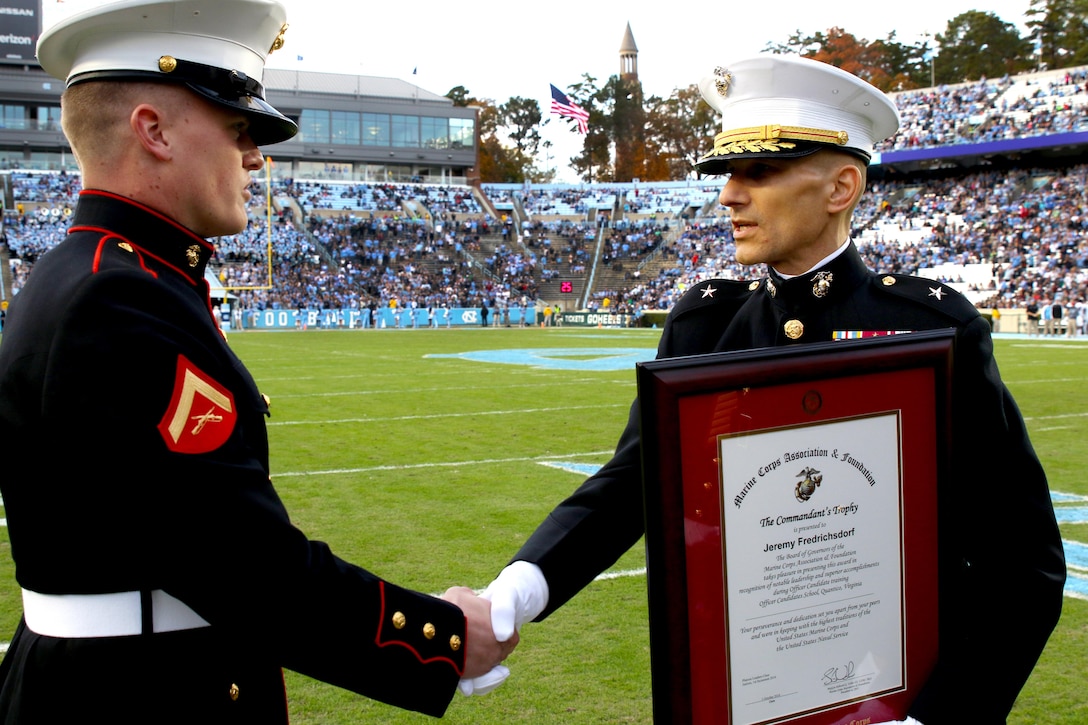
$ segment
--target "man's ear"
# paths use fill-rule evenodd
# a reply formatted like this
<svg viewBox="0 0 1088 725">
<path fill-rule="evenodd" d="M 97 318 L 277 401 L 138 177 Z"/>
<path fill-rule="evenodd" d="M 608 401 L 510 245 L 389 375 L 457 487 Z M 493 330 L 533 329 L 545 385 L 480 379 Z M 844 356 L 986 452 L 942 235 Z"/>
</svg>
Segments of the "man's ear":
<svg viewBox="0 0 1088 725">
<path fill-rule="evenodd" d="M 865 184 L 865 176 L 855 163 L 847 161 L 837 166 L 833 181 L 834 185 L 829 200 L 829 212 L 835 213 L 852 208 L 864 190 Z"/>
<path fill-rule="evenodd" d="M 136 137 L 145 151 L 160 160 L 168 160 L 172 158 L 173 152 L 165 133 L 165 120 L 164 113 L 161 107 L 153 104 L 143 103 L 135 107 L 130 114 L 130 125 Z"/>
</svg>

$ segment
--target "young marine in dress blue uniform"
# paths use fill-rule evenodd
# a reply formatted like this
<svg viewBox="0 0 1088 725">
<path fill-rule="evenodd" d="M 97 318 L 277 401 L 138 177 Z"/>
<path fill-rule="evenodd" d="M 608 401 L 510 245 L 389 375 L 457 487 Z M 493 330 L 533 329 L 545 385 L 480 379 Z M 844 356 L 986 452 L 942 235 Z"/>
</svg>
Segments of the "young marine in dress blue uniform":
<svg viewBox="0 0 1088 725">
<path fill-rule="evenodd" d="M 1022 416 L 998 373 L 988 324 L 963 296 L 936 281 L 868 270 L 849 236 L 851 215 L 863 188 L 873 144 L 896 133 L 899 115 L 889 97 L 847 72 L 813 60 L 786 56 L 759 56 L 722 66 L 700 84 L 704 99 L 722 115 L 723 131 L 697 166 L 702 173 L 729 174 L 719 200 L 731 210 L 738 262 L 767 265 L 765 275 L 748 281 L 710 279 L 693 286 L 668 314 L 657 356 L 661 358 L 948 328 L 956 330 L 956 375 L 952 405 L 953 470 L 939 500 L 939 661 L 908 714 L 925 725 L 1003 723 L 1059 617 L 1066 567 L 1044 472 L 1029 440 Z M 550 513 L 488 589 L 496 635 L 500 638 L 555 611 L 634 545 L 644 531 L 637 399 L 612 459 Z"/>
<path fill-rule="evenodd" d="M 39 41 L 39 59 L 46 70 L 69 83 L 63 99 L 64 125 L 82 169 L 84 185 L 66 240 L 40 259 L 10 310 L 0 352 L 0 436 L 8 453 L 1 487 L 25 615 L 0 666 L 0 722 L 26 724 L 95 721 L 115 723 L 287 722 L 282 666 L 394 705 L 440 716 L 464 677 L 484 676 L 511 648 L 494 642 L 486 603 L 460 587 L 438 598 L 399 587 L 344 559 L 293 526 L 272 484 L 265 422 L 270 405 L 226 342 L 212 311 L 205 271 L 215 249 L 206 239 L 245 228 L 249 175 L 264 165 L 257 145 L 285 141 L 297 132 L 296 124 L 264 101 L 261 80 L 266 55 L 284 43 L 285 9 L 274 0 L 130 0 L 81 13 L 48 30 Z"/>
</svg>

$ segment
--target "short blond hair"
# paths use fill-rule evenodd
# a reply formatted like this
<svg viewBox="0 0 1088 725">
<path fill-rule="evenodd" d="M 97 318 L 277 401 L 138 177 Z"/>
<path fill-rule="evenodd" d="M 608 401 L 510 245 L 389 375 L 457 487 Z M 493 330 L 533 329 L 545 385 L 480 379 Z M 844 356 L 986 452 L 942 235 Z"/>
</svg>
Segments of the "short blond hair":
<svg viewBox="0 0 1088 725">
<path fill-rule="evenodd" d="M 62 116 L 61 121 L 63 131 L 78 158 L 98 153 L 110 153 L 117 138 L 120 125 L 126 122 L 132 94 L 128 83 L 114 82 L 91 82 L 71 86 L 64 91 L 61 97 Z"/>
<path fill-rule="evenodd" d="M 128 135 L 123 131 L 127 128 L 132 110 L 141 102 L 166 102 L 170 97 L 167 84 L 147 82 L 106 80 L 80 83 L 66 88 L 61 97 L 62 114 L 61 118 L 62 128 L 78 159 L 107 158 L 116 157 L 120 150 L 118 146 Z"/>
</svg>

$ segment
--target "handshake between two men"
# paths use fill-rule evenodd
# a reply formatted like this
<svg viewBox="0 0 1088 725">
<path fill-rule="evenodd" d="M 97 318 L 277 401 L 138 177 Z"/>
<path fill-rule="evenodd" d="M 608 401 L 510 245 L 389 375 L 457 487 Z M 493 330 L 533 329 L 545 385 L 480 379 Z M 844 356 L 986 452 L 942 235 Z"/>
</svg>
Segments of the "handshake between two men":
<svg viewBox="0 0 1088 725">
<path fill-rule="evenodd" d="M 504 568 L 479 596 L 468 587 L 451 587 L 441 597 L 460 607 L 466 616 L 468 645 L 464 676 L 458 685 L 464 695 L 483 695 L 498 687 L 509 675 L 509 669 L 501 664 L 517 645 L 521 626 L 532 620 L 545 609 L 548 599 L 548 585 L 538 566 L 524 561 L 516 561 Z"/>
</svg>

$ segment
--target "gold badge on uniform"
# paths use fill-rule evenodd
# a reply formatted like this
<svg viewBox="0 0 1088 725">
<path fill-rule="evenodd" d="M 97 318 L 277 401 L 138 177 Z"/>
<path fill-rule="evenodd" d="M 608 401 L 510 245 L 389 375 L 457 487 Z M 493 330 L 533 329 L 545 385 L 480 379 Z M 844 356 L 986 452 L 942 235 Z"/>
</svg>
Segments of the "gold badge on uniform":
<svg viewBox="0 0 1088 725">
<path fill-rule="evenodd" d="M 812 293 L 816 298 L 823 298 L 829 293 L 833 277 L 833 273 L 826 271 L 820 271 L 812 279 L 813 282 Z"/>
</svg>

